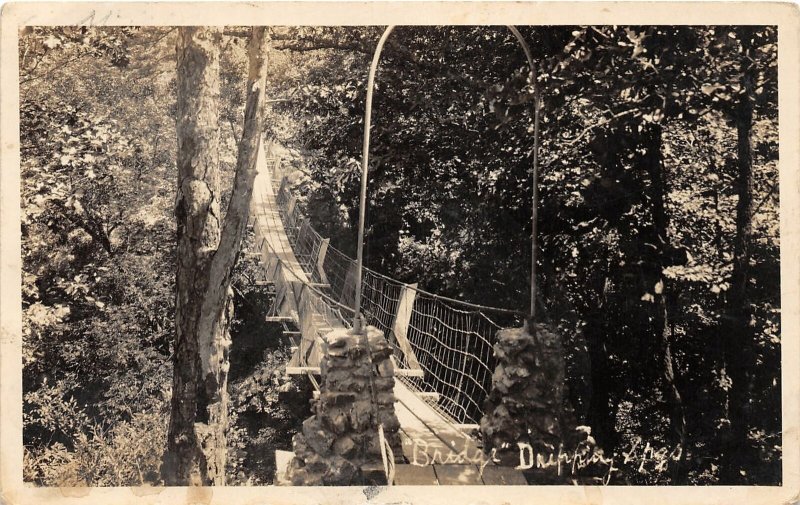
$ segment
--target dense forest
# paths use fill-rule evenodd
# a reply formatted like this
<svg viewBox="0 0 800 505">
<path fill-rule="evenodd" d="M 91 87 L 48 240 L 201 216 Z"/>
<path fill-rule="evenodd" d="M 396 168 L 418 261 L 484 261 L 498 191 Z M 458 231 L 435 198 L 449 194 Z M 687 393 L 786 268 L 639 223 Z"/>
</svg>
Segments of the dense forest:
<svg viewBox="0 0 800 505">
<path fill-rule="evenodd" d="M 769 26 L 678 27 L 659 26 L 519 27 L 537 62 L 541 109 L 538 245 L 539 317 L 561 334 L 567 354 L 567 387 L 575 416 L 607 454 L 632 454 L 648 443 L 654 450 L 614 474 L 615 484 L 780 484 L 781 476 L 780 296 L 777 74 L 777 30 Z M 175 53 L 177 28 L 35 27 L 20 33 L 20 101 L 22 198 L 24 443 L 26 480 L 46 485 L 134 485 L 162 483 L 159 470 L 166 445 L 174 356 L 176 285 L 177 78 Z M 524 54 L 506 27 L 414 27 L 396 27 L 384 51 L 375 89 L 365 259 L 370 268 L 438 294 L 497 307 L 525 310 L 529 292 L 533 91 Z M 275 138 L 311 224 L 343 252 L 354 253 L 367 69 L 382 27 L 274 27 L 267 29 L 265 131 Z M 276 325 L 264 322 L 270 294 L 248 282 L 256 265 L 242 255 L 234 275 L 227 478 L 230 484 L 269 484 L 274 472 L 274 449 L 291 450 L 291 436 L 308 415 L 309 383 L 282 375 L 290 352 Z M 220 43 L 219 150 L 223 191 L 220 208 L 226 210 L 244 127 L 249 28 L 224 28 Z"/>
</svg>

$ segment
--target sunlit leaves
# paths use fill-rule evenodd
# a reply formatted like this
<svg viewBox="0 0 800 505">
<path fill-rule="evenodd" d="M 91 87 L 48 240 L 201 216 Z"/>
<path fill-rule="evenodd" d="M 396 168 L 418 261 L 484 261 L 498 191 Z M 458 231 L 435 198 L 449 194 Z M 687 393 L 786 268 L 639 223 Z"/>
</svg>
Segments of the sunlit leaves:
<svg viewBox="0 0 800 505">
<path fill-rule="evenodd" d="M 31 28 L 21 36 L 21 176 L 23 287 L 23 376 L 26 394 L 24 407 L 26 444 L 32 447 L 60 441 L 71 449 L 76 436 L 87 433 L 94 420 L 117 420 L 162 401 L 157 392 L 165 378 L 172 313 L 170 254 L 175 242 L 168 222 L 171 200 L 157 196 L 171 194 L 172 179 L 164 177 L 164 164 L 169 158 L 169 141 L 158 142 L 158 125 L 168 124 L 169 93 L 153 98 L 139 91 L 155 82 L 165 85 L 160 77 L 145 84 L 136 75 L 141 71 L 142 45 L 130 53 L 127 44 L 137 29 L 85 29 L 77 28 Z M 135 69 L 125 66 L 134 53 L 138 61 Z M 162 29 L 153 29 L 156 41 Z"/>
</svg>

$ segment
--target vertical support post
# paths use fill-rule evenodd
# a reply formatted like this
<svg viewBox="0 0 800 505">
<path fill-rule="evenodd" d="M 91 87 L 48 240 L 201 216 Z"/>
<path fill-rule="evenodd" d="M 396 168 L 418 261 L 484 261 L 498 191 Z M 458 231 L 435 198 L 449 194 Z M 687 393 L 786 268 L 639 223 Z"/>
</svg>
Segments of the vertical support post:
<svg viewBox="0 0 800 505">
<path fill-rule="evenodd" d="M 408 339 L 408 329 L 413 309 L 416 293 L 417 283 L 402 286 L 397 310 L 392 327 L 392 331 L 397 341 L 398 346 L 402 351 L 405 357 L 408 369 L 421 369 L 412 347 Z"/>
<path fill-rule="evenodd" d="M 529 70 L 529 77 L 534 93 L 534 141 L 532 175 L 532 205 L 531 228 L 531 276 L 530 289 L 531 293 L 530 308 L 530 317 L 526 324 L 529 328 L 535 338 L 536 300 L 537 295 L 536 278 L 536 264 L 537 254 L 536 245 L 538 210 L 538 160 L 540 113 L 540 95 L 538 83 L 536 66 L 529 46 L 516 27 L 511 25 L 506 25 L 516 38 L 522 47 L 528 62 Z"/>
<path fill-rule="evenodd" d="M 349 305 L 356 295 L 356 294 L 360 294 L 361 289 L 360 288 L 361 281 L 360 280 L 360 275 L 357 276 L 358 264 L 355 262 L 351 262 L 347 270 L 345 280 L 340 297 L 340 302 L 345 305 Z M 356 317 L 358 321 L 354 321 L 354 329 L 360 322 L 360 310 Z M 358 284 L 356 284 L 356 278 L 359 277 Z M 360 308 L 360 299 L 359 304 L 355 306 Z"/>
<path fill-rule="evenodd" d="M 275 282 L 278 276 L 278 269 L 280 265 L 280 260 L 276 254 L 272 253 L 269 248 L 264 248 L 263 254 L 263 258 L 265 258 L 266 272 L 267 279 Z"/>
<path fill-rule="evenodd" d="M 326 238 L 321 241 L 317 257 L 316 265 L 320 280 L 323 284 L 328 284 L 328 280 L 324 270 L 324 263 L 328 247 L 330 242 L 330 238 Z"/>
<path fill-rule="evenodd" d="M 303 266 L 305 271 L 307 267 L 306 264 L 308 261 L 307 259 L 311 253 L 307 250 L 307 243 L 305 239 L 307 234 L 308 225 L 307 224 L 307 219 L 303 216 L 299 216 L 292 222 L 296 223 L 296 234 L 294 239 L 293 248 L 298 259 Z"/>
<path fill-rule="evenodd" d="M 359 331 L 362 325 L 362 318 L 360 309 L 361 295 L 361 283 L 363 259 L 363 250 L 365 219 L 369 155 L 369 146 L 373 92 L 375 75 L 377 70 L 381 52 L 387 38 L 395 26 L 388 26 L 380 38 L 373 57 L 368 77 L 364 129 L 364 135 L 362 155 L 362 170 L 360 196 L 359 217 L 357 250 L 354 310 L 355 314 L 354 318 L 353 329 Z"/>
<path fill-rule="evenodd" d="M 315 365 L 319 363 L 309 363 L 309 356 L 313 354 L 315 345 L 316 328 L 314 326 L 314 320 L 313 312 L 308 305 L 307 300 L 306 285 L 298 283 L 299 292 L 296 299 L 298 313 L 300 317 L 298 327 L 301 332 L 301 336 L 299 344 L 301 366 Z"/>
<path fill-rule="evenodd" d="M 253 217 L 253 222 L 252 224 L 254 232 L 255 239 L 255 243 L 260 245 L 262 240 L 263 240 L 261 228 L 259 225 L 259 219 L 257 215 Z"/>
<path fill-rule="evenodd" d="M 275 315 L 278 316 L 288 313 L 288 310 L 283 310 L 282 306 L 287 295 L 286 291 L 288 288 L 283 277 L 282 270 L 282 263 L 277 260 L 274 272 L 270 272 L 273 280 L 276 286 L 276 292 L 275 299 L 273 303 L 275 308 Z"/>
<path fill-rule="evenodd" d="M 280 179 L 280 183 L 276 196 L 278 198 L 282 195 L 285 190 L 287 182 L 287 181 L 286 177 L 281 177 Z"/>
<path fill-rule="evenodd" d="M 467 351 L 461 355 L 461 372 L 459 376 L 459 381 L 456 393 L 456 404 L 463 407 L 461 403 L 462 399 L 466 394 L 463 387 L 464 381 L 466 374 L 467 361 L 471 355 Z M 464 351 L 471 349 L 470 348 L 470 339 L 471 335 L 468 331 L 465 335 Z"/>
<path fill-rule="evenodd" d="M 272 173 L 273 181 L 277 176 L 281 182 L 281 186 L 282 188 L 286 179 L 283 168 L 281 166 L 281 158 L 274 158 L 272 169 Z"/>
</svg>

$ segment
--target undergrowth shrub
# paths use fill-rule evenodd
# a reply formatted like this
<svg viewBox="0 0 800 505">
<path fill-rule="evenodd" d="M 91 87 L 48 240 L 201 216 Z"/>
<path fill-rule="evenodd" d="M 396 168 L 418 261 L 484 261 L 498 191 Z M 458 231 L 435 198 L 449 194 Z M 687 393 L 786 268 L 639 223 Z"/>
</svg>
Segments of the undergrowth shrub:
<svg viewBox="0 0 800 505">
<path fill-rule="evenodd" d="M 121 421 L 108 430 L 95 423 L 87 434 L 83 432 L 77 433 L 71 443 L 75 449 L 69 450 L 66 445 L 58 442 L 39 450 L 24 448 L 23 477 L 25 481 L 47 486 L 129 486 L 156 485 L 160 483 L 159 470 L 162 454 L 165 447 L 168 418 L 165 405 L 161 411 L 134 414 L 130 421 Z"/>
<path fill-rule="evenodd" d="M 292 438 L 299 430 L 303 420 L 310 415 L 311 386 L 305 377 L 290 377 L 285 375 L 285 368 L 291 354 L 287 348 L 265 349 L 262 360 L 251 375 L 230 385 L 231 401 L 229 412 L 228 453 L 228 468 L 229 484 L 266 485 L 273 483 L 276 468 L 275 450 L 292 450 Z"/>
</svg>

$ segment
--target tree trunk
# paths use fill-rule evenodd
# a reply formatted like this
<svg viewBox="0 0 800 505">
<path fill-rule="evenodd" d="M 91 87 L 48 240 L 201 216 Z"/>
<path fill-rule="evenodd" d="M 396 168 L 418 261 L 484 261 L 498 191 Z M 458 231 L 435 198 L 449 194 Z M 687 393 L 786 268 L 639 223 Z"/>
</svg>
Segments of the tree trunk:
<svg viewBox="0 0 800 505">
<path fill-rule="evenodd" d="M 661 389 L 668 406 L 668 413 L 674 442 L 680 445 L 681 453 L 685 452 L 686 437 L 686 423 L 682 399 L 677 386 L 672 358 L 671 341 L 672 333 L 669 322 L 669 309 L 667 287 L 667 281 L 663 275 L 663 268 L 673 263 L 673 254 L 668 235 L 669 220 L 665 205 L 666 183 L 661 153 L 662 141 L 662 128 L 655 124 L 650 130 L 645 140 L 647 150 L 645 162 L 650 180 L 648 191 L 653 222 L 653 236 L 657 248 L 654 259 L 646 262 L 648 271 L 645 277 L 648 281 L 647 292 L 652 293 L 654 306 L 653 328 L 655 340 L 654 348 L 656 379 Z"/>
<path fill-rule="evenodd" d="M 177 221 L 176 335 L 171 414 L 167 447 L 162 472 L 166 485 L 206 485 L 216 480 L 218 470 L 205 450 L 212 425 L 209 408 L 211 401 L 206 391 L 200 366 L 201 354 L 219 352 L 199 346 L 198 324 L 201 316 L 201 304 L 208 286 L 211 261 L 219 243 L 220 225 L 218 156 L 219 150 L 218 108 L 219 84 L 219 59 L 218 40 L 222 34 L 217 28 L 179 28 L 177 47 L 177 80 L 178 194 L 175 212 Z M 225 335 L 216 337 L 221 341 L 225 339 Z"/>
<path fill-rule="evenodd" d="M 608 298 L 610 287 L 607 270 L 600 278 L 600 283 L 596 286 L 597 302 L 595 307 L 586 311 L 584 317 L 586 324 L 584 330 L 588 351 L 590 368 L 589 373 L 589 385 L 590 391 L 587 412 L 587 422 L 591 427 L 593 436 L 604 450 L 609 453 L 613 453 L 619 441 L 619 435 L 616 430 L 616 420 L 619 404 L 618 381 L 612 368 L 606 343 L 608 336 L 609 302 Z"/>
<path fill-rule="evenodd" d="M 218 159 L 219 145 L 218 107 L 219 85 L 219 29 L 189 27 L 179 29 L 177 46 L 178 86 L 177 122 L 178 148 L 178 194 L 176 208 L 178 247 L 175 354 L 171 416 L 167 444 L 162 467 L 162 475 L 167 485 L 224 485 L 227 454 L 226 432 L 227 420 L 228 325 L 231 311 L 230 278 L 246 223 L 263 120 L 262 108 L 265 80 L 265 49 L 264 28 L 254 28 L 249 47 L 250 63 L 244 133 L 239 148 L 234 186 L 224 224 L 220 225 Z"/>
<path fill-rule="evenodd" d="M 751 135 L 753 118 L 753 76 L 747 71 L 743 78 L 743 92 L 735 113 L 738 140 L 737 187 L 738 199 L 734 248 L 733 271 L 729 290 L 727 311 L 722 328 L 724 343 L 724 354 L 727 375 L 732 380 L 729 392 L 729 408 L 730 430 L 727 446 L 723 477 L 727 481 L 740 479 L 739 470 L 748 446 L 748 430 L 747 407 L 749 401 L 750 373 L 749 358 L 752 354 L 753 330 L 750 323 L 751 313 L 748 292 L 752 236 L 753 206 L 752 145 Z"/>
<path fill-rule="evenodd" d="M 616 430 L 616 419 L 619 403 L 617 391 L 618 384 L 611 372 L 609 355 L 604 341 L 607 333 L 602 314 L 596 314 L 591 319 L 587 319 L 585 331 L 590 363 L 590 394 L 587 411 L 587 422 L 592 430 L 592 434 L 602 448 L 609 453 L 613 453 L 619 441 L 619 436 Z"/>
</svg>

